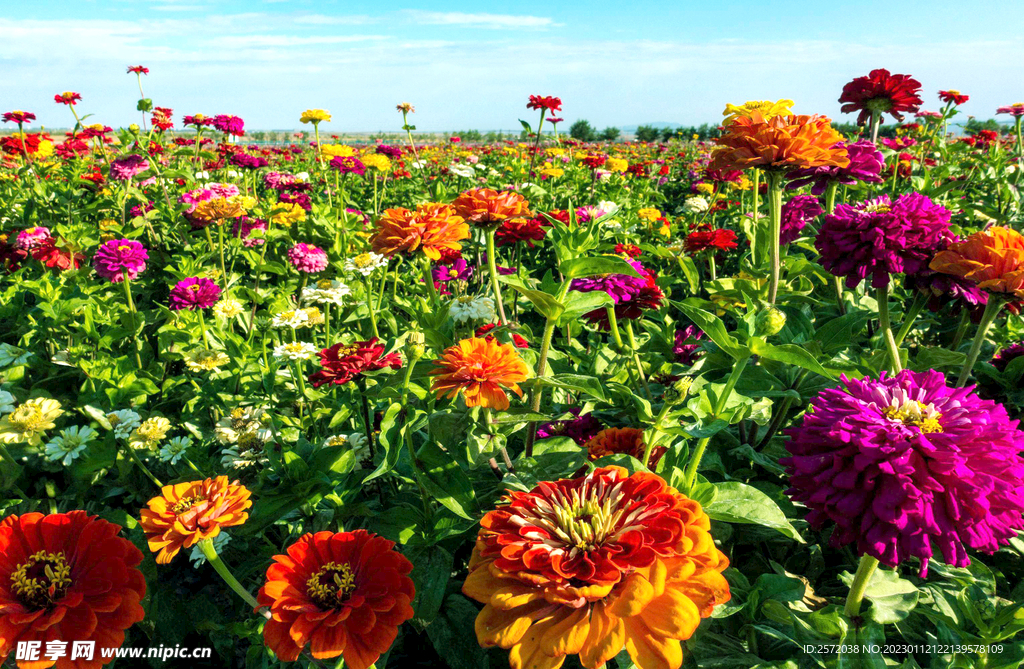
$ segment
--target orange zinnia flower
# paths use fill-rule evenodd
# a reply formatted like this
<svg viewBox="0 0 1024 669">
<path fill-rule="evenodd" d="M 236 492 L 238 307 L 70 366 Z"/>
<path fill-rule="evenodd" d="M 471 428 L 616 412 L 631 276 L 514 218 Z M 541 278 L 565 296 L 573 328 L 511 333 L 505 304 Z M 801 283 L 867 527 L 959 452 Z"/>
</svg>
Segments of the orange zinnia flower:
<svg viewBox="0 0 1024 669">
<path fill-rule="evenodd" d="M 38 669 L 55 666 L 59 669 L 97 669 L 113 659 L 96 652 L 91 661 L 81 658 L 71 661 L 69 655 L 48 661 L 43 655 L 47 641 L 93 641 L 99 648 L 119 648 L 124 642 L 125 630 L 146 616 L 139 602 L 146 595 L 146 585 L 142 572 L 136 568 L 144 556 L 129 540 L 118 536 L 121 527 L 78 510 L 65 513 L 12 515 L 0 522 L 0 664 L 4 663 L 17 642 L 42 641 L 41 660 L 16 662 L 19 669 Z"/>
<path fill-rule="evenodd" d="M 453 203 L 457 213 L 468 221 L 483 227 L 497 226 L 504 221 L 511 218 L 530 217 L 529 203 L 522 195 L 509 191 L 497 191 L 486 188 L 478 188 L 469 190 L 461 194 Z"/>
<path fill-rule="evenodd" d="M 688 639 L 716 605 L 730 600 L 729 584 L 721 574 L 729 560 L 716 548 L 709 533 L 710 521 L 698 503 L 682 495 L 653 473 L 630 474 L 621 467 L 606 467 L 577 478 L 542 483 L 529 492 L 511 492 L 504 505 L 484 516 L 462 592 L 485 605 L 475 621 L 479 644 L 509 649 L 512 669 L 538 668 L 557 669 L 568 655 L 577 655 L 586 669 L 598 669 L 625 648 L 638 668 L 678 668 L 682 662 L 682 641 Z"/>
<path fill-rule="evenodd" d="M 421 248 L 424 255 L 433 260 L 439 260 L 443 252 L 460 252 L 462 247 L 460 241 L 469 238 L 469 227 L 461 216 L 456 215 L 452 205 L 432 203 L 419 204 L 415 212 L 403 208 L 387 209 L 377 223 L 377 230 L 371 241 L 373 251 L 388 256 L 401 252 L 410 254 Z"/>
<path fill-rule="evenodd" d="M 937 253 L 929 265 L 932 270 L 961 277 L 976 282 L 978 287 L 995 292 L 1010 293 L 1018 297 L 1024 297 L 1024 236 L 1015 230 L 1005 227 L 995 226 L 987 230 L 976 232 L 963 241 L 951 244 L 948 249 Z"/>
<path fill-rule="evenodd" d="M 182 548 L 190 548 L 202 540 L 215 538 L 223 527 L 242 525 L 248 518 L 247 508 L 251 507 L 250 491 L 236 482 L 230 483 L 225 475 L 216 478 L 164 486 L 159 497 L 152 498 L 141 512 L 141 524 L 145 532 L 150 550 L 158 554 L 156 560 L 158 564 L 168 564 Z"/>
<path fill-rule="evenodd" d="M 527 378 L 528 368 L 513 346 L 501 343 L 493 338 L 489 339 L 473 338 L 463 340 L 443 352 L 441 359 L 433 361 L 437 368 L 429 373 L 434 376 L 431 389 L 439 399 L 447 395 L 452 399 L 461 392 L 468 407 L 479 406 L 504 410 L 509 407 L 509 400 L 503 388 L 507 388 L 522 398 L 522 391 L 517 384 Z"/>
<path fill-rule="evenodd" d="M 406 558 L 394 550 L 394 543 L 362 530 L 350 532 L 306 534 L 287 549 L 287 555 L 277 555 L 267 571 L 267 581 L 257 595 L 259 606 L 269 608 L 271 615 L 263 630 L 265 644 L 283 661 L 295 661 L 308 642 L 313 658 L 324 659 L 343 655 L 347 669 L 367 669 L 389 648 L 396 638 L 398 626 L 413 616 L 411 602 L 415 595 L 415 586 L 408 576 L 413 566 Z"/>
<path fill-rule="evenodd" d="M 708 169 L 719 170 L 745 169 L 753 167 L 767 169 L 775 168 L 788 169 L 827 166 L 845 167 L 849 165 L 846 149 L 835 145 L 843 140 L 842 136 L 831 127 L 829 119 L 823 116 L 789 115 L 774 116 L 766 120 L 760 111 L 754 110 L 747 116 L 740 116 L 726 126 L 725 134 L 715 140 L 719 147 L 715 149 Z"/>
<path fill-rule="evenodd" d="M 644 440 L 644 430 L 635 428 L 608 428 L 601 431 L 584 444 L 590 460 L 596 460 L 602 457 L 618 453 L 624 453 L 642 461 L 646 446 Z M 647 467 L 653 469 L 664 454 L 666 450 L 663 446 L 656 446 L 652 450 Z"/>
</svg>

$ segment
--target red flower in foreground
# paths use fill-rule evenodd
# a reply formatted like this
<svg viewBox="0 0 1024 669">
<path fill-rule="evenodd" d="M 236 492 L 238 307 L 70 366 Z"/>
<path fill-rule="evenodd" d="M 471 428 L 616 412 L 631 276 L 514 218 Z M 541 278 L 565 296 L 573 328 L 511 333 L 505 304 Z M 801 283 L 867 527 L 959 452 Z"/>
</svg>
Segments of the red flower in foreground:
<svg viewBox="0 0 1024 669">
<path fill-rule="evenodd" d="M 33 258 L 40 261 L 47 267 L 62 272 L 71 268 L 77 269 L 85 259 L 85 255 L 66 249 L 57 248 L 54 238 L 50 237 L 39 244 L 31 253 Z"/>
<path fill-rule="evenodd" d="M 7 112 L 3 113 L 2 118 L 3 122 L 13 122 L 21 125 L 37 119 L 34 113 L 17 110 L 15 111 Z"/>
<path fill-rule="evenodd" d="M 129 540 L 118 536 L 121 527 L 78 510 L 45 515 L 38 513 L 8 516 L 0 525 L 0 663 L 4 662 L 18 642 L 29 641 L 51 641 L 94 641 L 97 647 L 93 660 L 78 659 L 71 661 L 67 655 L 56 660 L 18 661 L 20 669 L 40 669 L 56 665 L 57 669 L 96 669 L 114 659 L 100 655 L 99 648 L 119 648 L 124 642 L 126 629 L 143 619 L 145 614 L 139 603 L 146 593 L 146 584 L 142 572 L 136 568 L 144 556 Z"/>
<path fill-rule="evenodd" d="M 922 102 L 919 93 L 921 84 L 909 75 L 899 74 L 892 75 L 887 69 L 874 69 L 866 76 L 856 78 L 845 85 L 838 101 L 845 104 L 840 108 L 843 113 L 860 112 L 857 119 L 858 125 L 864 125 L 873 113 L 890 113 L 896 120 L 903 121 L 903 112 L 916 112 Z"/>
<path fill-rule="evenodd" d="M 385 354 L 385 346 L 378 344 L 377 337 L 366 341 L 358 341 L 348 345 L 340 343 L 319 352 L 322 370 L 312 374 L 309 379 L 315 388 L 327 383 L 343 385 L 367 372 L 386 368 L 399 369 L 403 362 L 397 353 Z"/>
<path fill-rule="evenodd" d="M 959 105 L 963 104 L 969 100 L 969 96 L 962 94 L 956 90 L 939 90 L 938 95 L 939 99 L 944 102 Z"/>
<path fill-rule="evenodd" d="M 687 237 L 685 243 L 685 250 L 691 254 L 710 249 L 721 251 L 737 248 L 736 240 L 737 236 L 735 232 L 729 229 L 713 229 L 708 227 L 691 232 Z"/>
<path fill-rule="evenodd" d="M 562 106 L 562 102 L 559 97 L 549 96 L 530 95 L 527 109 L 537 110 L 544 109 L 553 112 L 557 112 L 561 110 Z"/>
<path fill-rule="evenodd" d="M 137 65 L 135 66 L 128 66 L 127 73 L 144 74 L 148 75 L 149 69 L 141 65 Z"/>
<path fill-rule="evenodd" d="M 543 240 L 546 234 L 545 225 L 549 225 L 546 219 L 536 218 L 515 218 L 504 221 L 495 233 L 495 239 L 498 246 L 506 246 L 525 241 L 530 248 L 534 247 L 534 241 Z"/>
<path fill-rule="evenodd" d="M 267 571 L 267 581 L 258 594 L 257 603 L 270 609 L 271 618 L 264 627 L 264 642 L 283 661 L 295 661 L 308 642 L 313 658 L 324 659 L 343 655 L 347 669 L 367 669 L 389 648 L 396 638 L 398 626 L 413 616 L 411 602 L 415 594 L 415 586 L 408 576 L 413 566 L 405 557 L 393 550 L 394 543 L 362 530 L 351 532 L 306 534 L 288 548 L 286 555 L 277 555 Z"/>
<path fill-rule="evenodd" d="M 55 95 L 54 99 L 56 103 L 63 104 L 70 106 L 74 106 L 77 102 L 83 98 L 76 92 L 67 91 L 60 94 Z"/>
</svg>

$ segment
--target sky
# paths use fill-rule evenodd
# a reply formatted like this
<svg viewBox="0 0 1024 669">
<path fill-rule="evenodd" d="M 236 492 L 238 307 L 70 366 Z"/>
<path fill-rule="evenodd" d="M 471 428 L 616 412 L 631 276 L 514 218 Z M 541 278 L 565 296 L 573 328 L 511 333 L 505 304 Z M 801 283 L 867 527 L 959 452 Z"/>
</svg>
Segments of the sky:
<svg viewBox="0 0 1024 669">
<path fill-rule="evenodd" d="M 768 0 L 622 2 L 605 0 L 582 2 L 353 2 L 322 0 L 37 0 L 29 4 L 2 0 L 0 10 L 0 111 L 19 109 L 34 112 L 43 126 L 68 127 L 72 120 L 68 108 L 53 103 L 53 94 L 72 89 L 84 96 L 77 110 L 116 127 L 139 121 L 135 75 L 126 74 L 126 66 L 141 64 L 151 69 L 142 86 L 155 105 L 174 108 L 177 124 L 185 113 L 241 115 L 249 129 L 297 129 L 304 108 L 325 108 L 334 116 L 322 129 L 337 132 L 398 131 L 402 120 L 394 105 L 407 100 L 417 108 L 411 122 L 424 131 L 519 129 L 518 118 L 536 123 L 536 113 L 524 108 L 530 94 L 559 96 L 566 124 L 583 117 L 599 128 L 664 122 L 688 125 L 719 121 L 726 102 L 790 98 L 797 113 L 820 113 L 851 122 L 854 116 L 840 114 L 837 99 L 844 83 L 877 67 L 912 75 L 923 84 L 924 109 L 938 109 L 937 90 L 956 89 L 971 96 L 963 111 L 983 119 L 992 117 L 996 107 L 1024 100 L 1024 13 L 1012 3 L 971 0 L 819 2 Z"/>
</svg>

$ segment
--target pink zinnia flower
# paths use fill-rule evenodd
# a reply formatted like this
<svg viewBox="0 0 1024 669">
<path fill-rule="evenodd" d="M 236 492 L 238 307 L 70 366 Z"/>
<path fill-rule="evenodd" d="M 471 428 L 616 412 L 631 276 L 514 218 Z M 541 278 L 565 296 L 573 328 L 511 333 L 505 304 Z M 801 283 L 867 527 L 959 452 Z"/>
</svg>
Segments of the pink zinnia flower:
<svg viewBox="0 0 1024 669">
<path fill-rule="evenodd" d="M 140 156 L 132 154 L 112 161 L 110 167 L 110 178 L 119 181 L 128 181 L 138 174 L 150 168 L 148 161 Z"/>
<path fill-rule="evenodd" d="M 25 250 L 30 250 L 39 246 L 51 237 L 51 232 L 47 227 L 39 226 L 24 229 L 18 233 L 14 247 Z"/>
<path fill-rule="evenodd" d="M 323 271 L 328 266 L 328 260 L 326 252 L 322 249 L 312 245 L 299 242 L 287 252 L 288 259 L 295 268 L 301 272 L 310 273 L 317 273 Z"/>
<path fill-rule="evenodd" d="M 93 259 L 94 267 L 99 275 L 115 283 L 121 282 L 126 279 L 135 280 L 141 272 L 145 270 L 148 253 L 141 243 L 133 240 L 123 239 L 109 240 L 98 249 Z"/>
<path fill-rule="evenodd" d="M 1016 118 L 1024 117 L 1024 103 L 1018 102 L 1010 105 L 997 108 L 996 113 L 999 114 L 1008 114 Z"/>
<path fill-rule="evenodd" d="M 170 291 L 169 305 L 172 310 L 179 310 L 186 309 L 192 311 L 211 307 L 220 299 L 221 288 L 209 278 L 191 277 L 178 282 Z"/>
</svg>

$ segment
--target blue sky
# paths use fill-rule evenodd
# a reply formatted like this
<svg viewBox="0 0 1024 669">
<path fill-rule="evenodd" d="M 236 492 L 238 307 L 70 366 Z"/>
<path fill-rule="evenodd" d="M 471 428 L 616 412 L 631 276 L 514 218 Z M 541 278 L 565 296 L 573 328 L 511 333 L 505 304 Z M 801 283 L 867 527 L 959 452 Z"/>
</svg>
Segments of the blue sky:
<svg viewBox="0 0 1024 669">
<path fill-rule="evenodd" d="M 535 121 L 524 107 L 529 93 L 562 97 L 566 122 L 583 117 L 597 126 L 628 126 L 650 122 L 697 123 L 719 120 L 724 103 L 758 99 L 794 98 L 799 113 L 823 113 L 842 120 L 836 100 L 845 81 L 879 67 L 913 75 L 923 83 L 924 109 L 938 109 L 937 90 L 952 88 L 972 96 L 963 110 L 980 118 L 992 117 L 996 106 L 1024 100 L 1024 18 L 1012 4 L 984 0 L 916 2 L 706 1 L 619 2 L 433 2 L 381 3 L 298 0 L 38 0 L 6 6 L 0 14 L 0 108 L 32 110 L 46 126 L 68 126 L 68 109 L 52 103 L 54 93 L 72 89 L 84 95 L 78 109 L 111 126 L 137 122 L 135 78 L 125 73 L 126 65 L 142 64 L 152 69 L 143 86 L 156 105 L 173 107 L 177 122 L 184 113 L 228 113 L 243 116 L 249 128 L 297 128 L 300 111 L 311 107 L 328 108 L 335 118 L 325 129 L 339 131 L 397 130 L 402 120 L 394 105 L 407 100 L 417 107 L 412 119 L 421 130 L 514 129 L 519 118 Z"/>
</svg>

